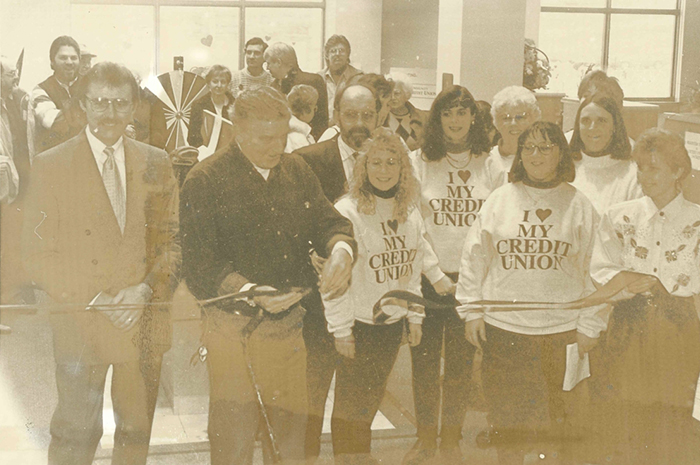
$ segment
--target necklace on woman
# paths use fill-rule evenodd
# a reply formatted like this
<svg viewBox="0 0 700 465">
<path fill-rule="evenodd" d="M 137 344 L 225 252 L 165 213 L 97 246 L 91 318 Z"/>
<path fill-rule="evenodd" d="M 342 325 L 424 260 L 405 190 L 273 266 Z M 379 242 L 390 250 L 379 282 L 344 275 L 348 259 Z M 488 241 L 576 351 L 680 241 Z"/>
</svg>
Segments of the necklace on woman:
<svg viewBox="0 0 700 465">
<path fill-rule="evenodd" d="M 559 183 L 550 186 L 538 188 L 523 182 L 523 189 L 526 194 L 530 199 L 533 205 L 536 206 L 540 204 L 545 198 L 548 198 L 550 193 L 552 189 L 559 185 Z"/>
<path fill-rule="evenodd" d="M 466 168 L 470 163 L 472 159 L 472 155 L 470 151 L 469 154 L 465 164 L 464 160 L 460 160 L 449 155 L 451 154 L 447 153 L 446 154 L 446 159 L 451 166 L 456 169 L 460 170 Z"/>
</svg>

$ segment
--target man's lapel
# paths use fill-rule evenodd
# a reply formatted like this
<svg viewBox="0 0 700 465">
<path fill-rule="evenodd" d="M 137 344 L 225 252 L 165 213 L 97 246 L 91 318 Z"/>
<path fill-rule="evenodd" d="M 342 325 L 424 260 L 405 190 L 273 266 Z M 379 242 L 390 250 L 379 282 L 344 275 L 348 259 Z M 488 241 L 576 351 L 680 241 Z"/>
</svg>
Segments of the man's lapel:
<svg viewBox="0 0 700 465">
<path fill-rule="evenodd" d="M 337 187 L 337 193 L 332 200 L 334 202 L 348 191 L 348 183 L 345 174 L 342 157 L 339 149 L 338 142 L 340 136 L 338 133 L 331 141 L 333 142 L 329 150 L 329 173 L 333 180 L 333 185 Z"/>
<path fill-rule="evenodd" d="M 145 208 L 148 190 L 144 180 L 148 166 L 145 158 L 130 138 L 125 137 L 124 142 L 127 202 L 126 209 L 126 221 L 124 235 L 126 236 L 129 231 L 138 226 L 140 222 L 137 218 L 143 215 L 145 212 L 137 210 Z"/>
</svg>

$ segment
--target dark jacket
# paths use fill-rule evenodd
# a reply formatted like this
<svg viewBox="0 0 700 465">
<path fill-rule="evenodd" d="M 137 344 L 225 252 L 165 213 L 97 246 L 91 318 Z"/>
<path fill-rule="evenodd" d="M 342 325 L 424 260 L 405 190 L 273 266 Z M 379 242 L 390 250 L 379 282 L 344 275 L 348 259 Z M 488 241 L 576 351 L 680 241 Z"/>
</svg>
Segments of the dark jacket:
<svg viewBox="0 0 700 465">
<path fill-rule="evenodd" d="M 348 184 L 346 180 L 343 164 L 338 145 L 339 134 L 331 139 L 299 149 L 295 153 L 303 157 L 319 179 L 324 193 L 328 200 L 333 204 L 348 191 Z"/>
<path fill-rule="evenodd" d="M 209 93 L 196 100 L 192 105 L 192 107 L 190 123 L 188 131 L 188 144 L 191 146 L 198 147 L 203 145 L 202 125 L 204 118 L 204 109 L 216 114 L 216 109 Z M 229 115 L 233 107 L 234 99 L 233 95 L 226 91 L 226 95 L 230 103 L 222 109 L 222 116 L 227 119 L 232 119 Z"/>
<path fill-rule="evenodd" d="M 54 74 L 37 86 L 42 88 L 61 112 L 54 121 L 50 129 L 43 128 L 40 124 L 36 124 L 36 137 L 35 144 L 36 152 L 39 153 L 66 141 L 75 136 L 84 128 L 87 123 L 84 111 L 80 108 L 79 99 L 83 90 L 82 78 L 78 78 L 70 87 L 71 91 L 70 95 L 59 83 Z"/>
<path fill-rule="evenodd" d="M 309 250 L 312 246 L 325 255 L 331 251 L 337 241 L 346 241 L 355 249 L 351 222 L 339 214 L 325 197 L 318 180 L 307 164 L 297 155 L 284 154 L 266 181 L 236 145 L 232 144 L 228 149 L 219 152 L 195 166 L 189 174 L 182 188 L 180 206 L 183 253 L 183 275 L 191 292 L 200 300 L 236 291 L 249 282 L 283 289 L 293 286 L 316 287 L 318 278 L 309 260 Z M 316 292 L 301 302 L 308 311 L 323 312 Z"/>
<path fill-rule="evenodd" d="M 272 86 L 287 95 L 295 85 L 303 84 L 312 86 L 317 90 L 319 97 L 317 103 L 316 113 L 310 123 L 312 129 L 311 133 L 316 141 L 328 127 L 329 118 L 328 111 L 328 98 L 326 84 L 323 78 L 317 74 L 304 72 L 297 68 L 291 70 L 287 76 L 282 81 L 274 80 Z"/>
</svg>

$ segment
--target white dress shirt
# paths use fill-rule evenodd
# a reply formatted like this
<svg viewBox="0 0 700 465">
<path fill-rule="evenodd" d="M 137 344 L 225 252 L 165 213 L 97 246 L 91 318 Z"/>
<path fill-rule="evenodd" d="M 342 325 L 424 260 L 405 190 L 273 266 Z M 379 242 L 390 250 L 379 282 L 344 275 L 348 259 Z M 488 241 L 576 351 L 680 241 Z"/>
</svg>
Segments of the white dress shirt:
<svg viewBox="0 0 700 465">
<path fill-rule="evenodd" d="M 103 165 L 107 159 L 107 155 L 103 153 L 106 145 L 95 136 L 93 135 L 88 126 L 86 131 L 88 142 L 92 150 L 100 174 L 102 177 Z M 115 159 L 119 173 L 125 201 L 127 192 L 126 183 L 125 153 L 124 152 L 123 137 L 120 137 L 118 141 L 113 146 Z"/>
<path fill-rule="evenodd" d="M 349 146 L 343 139 L 342 135 L 338 137 L 338 146 L 340 153 L 342 161 L 346 180 L 349 185 L 353 175 L 355 163 L 354 153 L 358 152 L 358 151 Z"/>
</svg>

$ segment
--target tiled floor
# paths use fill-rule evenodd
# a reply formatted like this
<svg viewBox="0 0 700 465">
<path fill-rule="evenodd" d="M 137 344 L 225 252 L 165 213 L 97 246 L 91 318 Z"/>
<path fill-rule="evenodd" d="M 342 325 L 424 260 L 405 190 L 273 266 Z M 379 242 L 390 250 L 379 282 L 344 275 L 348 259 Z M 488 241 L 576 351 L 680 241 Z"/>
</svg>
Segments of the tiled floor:
<svg viewBox="0 0 700 465">
<path fill-rule="evenodd" d="M 45 318 L 39 316 L 10 318 L 3 315 L 2 323 L 12 327 L 12 333 L 0 335 L 0 465 L 46 465 L 50 420 L 56 401 L 50 329 Z M 405 345 L 401 350 L 396 366 L 390 377 L 388 391 L 374 424 L 373 455 L 383 463 L 396 465 L 413 444 L 415 431 L 410 380 L 410 358 L 408 349 Z M 206 429 L 207 413 L 176 415 L 168 406 L 159 406 L 156 413 L 148 465 L 209 464 L 209 456 Z M 470 411 L 465 425 L 463 447 L 470 463 L 488 465 L 495 464 L 495 454 L 472 447 L 474 436 L 486 425 L 484 413 Z M 104 434 L 95 460 L 95 464 L 106 465 L 110 463 L 114 424 L 109 395 L 105 395 Z M 329 465 L 333 463 L 330 433 L 331 392 L 327 406 L 321 457 L 317 465 Z M 259 447 L 256 451 L 255 464 L 262 463 Z"/>
</svg>

